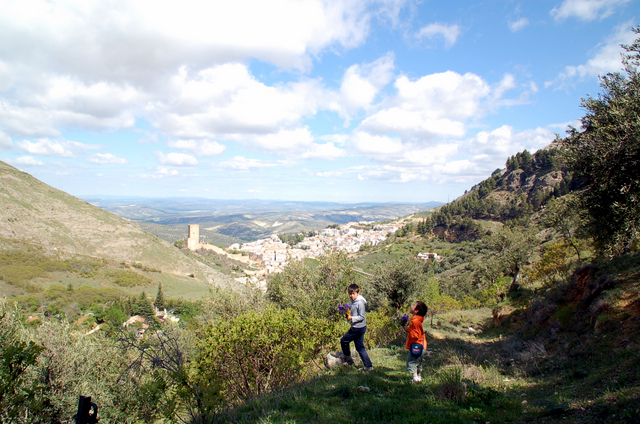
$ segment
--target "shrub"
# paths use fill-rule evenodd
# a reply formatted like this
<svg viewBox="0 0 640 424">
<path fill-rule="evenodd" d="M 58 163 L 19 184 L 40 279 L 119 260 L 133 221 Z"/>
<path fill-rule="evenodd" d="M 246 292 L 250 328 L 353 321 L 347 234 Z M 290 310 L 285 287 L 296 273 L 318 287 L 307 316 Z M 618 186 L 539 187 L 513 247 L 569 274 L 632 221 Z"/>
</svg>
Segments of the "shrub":
<svg viewBox="0 0 640 424">
<path fill-rule="evenodd" d="M 34 381 L 28 378 L 28 373 L 34 366 L 43 348 L 32 341 L 27 339 L 20 322 L 20 314 L 15 304 L 11 306 L 0 300 L 0 422 L 24 422 L 21 418 L 31 415 L 40 408 L 41 404 L 36 392 L 37 386 Z"/>
<path fill-rule="evenodd" d="M 424 265 L 421 260 L 411 257 L 405 257 L 400 259 L 388 262 L 382 265 L 376 266 L 373 275 L 369 281 L 369 286 L 372 291 L 372 306 L 382 306 L 387 304 L 397 311 L 407 305 L 410 299 L 415 298 L 421 287 L 426 284 L 426 277 L 423 271 Z"/>
<path fill-rule="evenodd" d="M 322 349 L 323 345 L 334 333 L 334 326 L 327 326 L 324 320 L 307 319 L 303 320 L 296 310 L 268 307 L 262 312 L 248 311 L 232 320 L 221 320 L 208 326 L 204 331 L 199 346 L 201 352 L 197 361 L 199 374 L 205 380 L 222 382 L 223 392 L 230 401 L 239 401 L 271 391 L 280 389 L 299 381 L 305 369 L 306 364 Z"/>
<path fill-rule="evenodd" d="M 111 278 L 114 284 L 123 287 L 133 287 L 141 285 L 146 285 L 150 284 L 152 280 L 149 278 L 136 272 L 129 270 L 112 270 L 106 272 L 105 275 Z"/>
<path fill-rule="evenodd" d="M 398 320 L 395 316 L 384 311 L 380 310 L 381 311 L 369 312 L 366 314 L 367 326 L 367 330 L 365 340 L 368 349 L 379 347 L 384 347 L 390 344 L 398 341 L 398 338 L 404 339 L 405 334 L 398 322 Z"/>
<path fill-rule="evenodd" d="M 268 282 L 267 297 L 281 308 L 296 308 L 303 316 L 330 319 L 334 318 L 336 314 L 336 306 L 347 298 L 347 287 L 357 281 L 357 275 L 353 268 L 353 264 L 348 259 L 346 253 L 340 252 L 321 257 L 318 266 L 314 267 L 303 261 L 293 261 L 285 268 L 284 272 L 273 275 Z"/>
</svg>

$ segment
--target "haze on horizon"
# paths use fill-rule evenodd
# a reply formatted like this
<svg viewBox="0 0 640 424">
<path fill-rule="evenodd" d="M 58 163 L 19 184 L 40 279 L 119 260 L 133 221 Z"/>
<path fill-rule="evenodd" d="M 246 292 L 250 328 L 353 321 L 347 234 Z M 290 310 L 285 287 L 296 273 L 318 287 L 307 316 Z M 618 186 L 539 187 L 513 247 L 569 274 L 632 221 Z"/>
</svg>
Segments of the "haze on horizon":
<svg viewBox="0 0 640 424">
<path fill-rule="evenodd" d="M 531 153 L 546 145 L 584 115 L 579 99 L 600 93 L 598 75 L 620 70 L 620 43 L 632 43 L 640 12 L 637 0 L 557 0 L 442 3 L 412 0 L 360 0 L 182 1 L 178 8 L 170 1 L 77 2 L 70 0 L 0 0 L 0 159 L 57 188 L 77 196 L 201 197 L 215 199 L 253 199 L 346 202 L 443 202 L 454 199 L 504 165 L 506 158 L 527 148 Z"/>
</svg>

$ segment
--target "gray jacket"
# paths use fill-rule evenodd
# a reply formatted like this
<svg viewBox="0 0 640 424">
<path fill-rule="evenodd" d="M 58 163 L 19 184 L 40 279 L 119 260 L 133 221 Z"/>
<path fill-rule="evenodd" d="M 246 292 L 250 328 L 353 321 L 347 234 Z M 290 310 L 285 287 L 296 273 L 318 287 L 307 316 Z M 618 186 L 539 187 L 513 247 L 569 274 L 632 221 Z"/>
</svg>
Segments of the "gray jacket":
<svg viewBox="0 0 640 424">
<path fill-rule="evenodd" d="M 366 327 L 366 306 L 367 302 L 362 295 L 358 295 L 356 299 L 351 302 L 351 306 L 350 310 L 352 319 L 351 320 L 351 324 L 352 328 L 361 328 Z"/>
</svg>

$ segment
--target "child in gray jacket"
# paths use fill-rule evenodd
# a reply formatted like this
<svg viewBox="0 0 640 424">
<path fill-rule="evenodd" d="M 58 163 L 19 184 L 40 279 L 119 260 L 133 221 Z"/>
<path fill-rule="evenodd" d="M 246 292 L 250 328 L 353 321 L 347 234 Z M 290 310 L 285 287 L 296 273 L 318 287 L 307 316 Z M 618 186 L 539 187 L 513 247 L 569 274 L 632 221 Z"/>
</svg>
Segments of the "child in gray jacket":
<svg viewBox="0 0 640 424">
<path fill-rule="evenodd" d="M 373 366 L 364 345 L 364 336 L 366 332 L 366 300 L 360 293 L 358 285 L 353 284 L 348 287 L 349 296 L 351 300 L 350 316 L 347 318 L 350 322 L 351 326 L 348 332 L 340 339 L 342 351 L 345 356 L 346 364 L 353 365 L 353 361 L 351 357 L 350 344 L 353 340 L 357 352 L 360 356 L 365 371 L 369 371 L 373 370 Z"/>
</svg>

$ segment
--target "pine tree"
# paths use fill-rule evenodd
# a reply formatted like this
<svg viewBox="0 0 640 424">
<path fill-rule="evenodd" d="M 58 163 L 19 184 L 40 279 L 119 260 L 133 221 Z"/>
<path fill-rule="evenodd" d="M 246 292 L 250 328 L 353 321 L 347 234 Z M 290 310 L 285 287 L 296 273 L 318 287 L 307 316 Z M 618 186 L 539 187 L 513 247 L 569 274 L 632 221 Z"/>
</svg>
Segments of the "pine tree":
<svg viewBox="0 0 640 424">
<path fill-rule="evenodd" d="M 155 314 L 150 301 L 148 300 L 145 292 L 143 290 L 137 299 L 136 304 L 138 307 L 138 314 L 145 318 L 149 321 L 155 321 Z"/>
<path fill-rule="evenodd" d="M 166 308 L 166 304 L 164 296 L 162 289 L 162 284 L 160 283 L 159 282 L 157 295 L 154 302 L 154 306 L 159 310 L 162 310 Z"/>
</svg>

